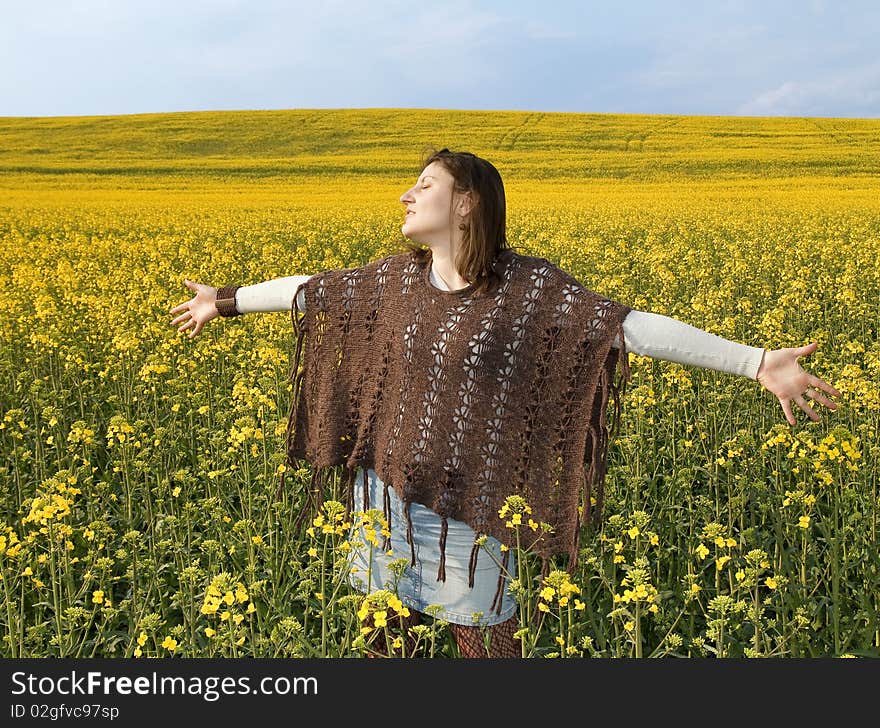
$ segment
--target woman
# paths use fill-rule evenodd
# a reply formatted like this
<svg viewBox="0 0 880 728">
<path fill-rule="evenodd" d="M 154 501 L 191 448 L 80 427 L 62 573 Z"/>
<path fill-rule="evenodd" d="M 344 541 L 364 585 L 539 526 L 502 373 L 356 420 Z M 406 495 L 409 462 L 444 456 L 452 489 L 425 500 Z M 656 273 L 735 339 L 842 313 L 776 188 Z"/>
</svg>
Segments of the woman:
<svg viewBox="0 0 880 728">
<path fill-rule="evenodd" d="M 253 312 L 292 310 L 312 316 L 299 332 L 298 359 L 305 329 L 317 332 L 300 378 L 294 363 L 295 392 L 288 446 L 290 459 L 309 456 L 317 466 L 348 464 L 353 501 L 356 480 L 363 482 L 359 508 L 382 502 L 391 527 L 390 543 L 408 545 L 412 560 L 397 588 L 415 623 L 429 605 L 440 605 L 464 657 L 518 657 L 521 651 L 512 635 L 517 628 L 516 603 L 504 587 L 506 576 L 516 573 L 503 529 L 485 516 L 499 508 L 501 481 L 539 502 L 555 527 L 543 554 L 563 552 L 576 559 L 580 518 L 588 520 L 591 503 L 600 509 L 606 447 L 605 408 L 616 365 L 627 375 L 627 352 L 754 378 L 777 397 L 789 424 L 795 424 L 791 401 L 816 422 L 820 419 L 804 397 L 836 410 L 836 404 L 818 390 L 840 397 L 838 390 L 800 368 L 797 359 L 816 351 L 816 344 L 772 350 L 735 343 L 668 317 L 635 310 L 590 292 L 546 260 L 520 255 L 507 246 L 505 197 L 501 176 L 492 164 L 472 154 L 443 149 L 427 158 L 417 182 L 399 197 L 405 208 L 402 235 L 419 245 L 359 268 L 280 278 L 253 285 L 218 288 L 186 280 L 195 297 L 173 308 L 173 324 L 193 339 L 212 318 Z M 401 554 L 378 553 L 371 564 L 354 548 L 352 586 L 367 592 L 363 575 L 370 573 L 370 590 L 384 587 L 392 578 L 388 563 Z M 496 443 L 503 457 L 493 459 L 484 452 L 492 430 L 472 410 L 470 398 L 499 414 L 514 413 Z M 585 498 L 577 505 L 584 476 L 570 462 L 589 464 Z M 335 342 L 340 364 L 318 350 Z M 355 441 L 346 449 L 326 444 L 328 440 Z M 478 563 L 478 544 L 493 556 Z M 460 423 L 468 418 L 484 423 L 472 429 Z M 393 397 L 383 396 L 382 385 L 389 382 Z M 559 467 L 547 476 L 554 453 Z M 305 402 L 297 401 L 302 386 L 306 386 Z M 488 653 L 481 636 L 488 627 Z M 473 463 L 493 463 L 484 472 Z M 364 540 L 353 528 L 352 540 Z"/>
</svg>

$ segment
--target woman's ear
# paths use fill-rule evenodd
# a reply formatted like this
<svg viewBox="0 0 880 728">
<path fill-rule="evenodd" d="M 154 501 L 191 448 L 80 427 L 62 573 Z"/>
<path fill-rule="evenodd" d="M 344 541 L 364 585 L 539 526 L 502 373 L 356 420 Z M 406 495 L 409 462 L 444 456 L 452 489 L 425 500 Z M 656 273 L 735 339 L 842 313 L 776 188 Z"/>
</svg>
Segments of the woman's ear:
<svg viewBox="0 0 880 728">
<path fill-rule="evenodd" d="M 468 192 L 461 193 L 457 205 L 457 211 L 460 216 L 464 217 L 468 215 L 475 206 L 474 203 L 474 197 L 471 191 L 466 191 Z"/>
</svg>

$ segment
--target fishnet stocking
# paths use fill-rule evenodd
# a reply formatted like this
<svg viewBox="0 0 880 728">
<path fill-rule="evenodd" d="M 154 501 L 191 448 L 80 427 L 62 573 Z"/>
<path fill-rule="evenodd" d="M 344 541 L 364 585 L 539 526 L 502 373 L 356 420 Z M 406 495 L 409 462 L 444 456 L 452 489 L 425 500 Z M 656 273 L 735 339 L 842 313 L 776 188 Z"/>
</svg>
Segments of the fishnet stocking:
<svg viewBox="0 0 880 728">
<path fill-rule="evenodd" d="M 485 628 L 461 625 L 450 623 L 449 625 L 463 658 L 521 658 L 521 648 L 514 636 L 518 626 L 518 618 L 515 616 L 502 623 Z M 488 652 L 483 639 L 483 628 L 489 632 L 489 645 Z"/>
</svg>

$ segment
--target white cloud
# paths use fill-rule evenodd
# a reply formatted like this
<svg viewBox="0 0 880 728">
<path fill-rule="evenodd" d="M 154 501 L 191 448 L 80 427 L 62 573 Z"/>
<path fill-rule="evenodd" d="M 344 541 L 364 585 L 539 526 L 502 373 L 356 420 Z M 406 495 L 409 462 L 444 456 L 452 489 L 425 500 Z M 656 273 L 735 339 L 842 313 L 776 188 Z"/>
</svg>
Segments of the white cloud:
<svg viewBox="0 0 880 728">
<path fill-rule="evenodd" d="M 839 109 L 848 109 L 847 116 L 875 117 L 880 115 L 880 62 L 870 65 L 833 74 L 817 80 L 799 81 L 788 81 L 759 93 L 738 108 L 738 113 L 743 115 L 770 116 L 841 116 Z"/>
<path fill-rule="evenodd" d="M 541 40 L 570 40 L 578 37 L 578 33 L 573 30 L 567 30 L 553 27 L 541 21 L 527 20 L 523 27 L 524 35 L 530 39 Z"/>
</svg>

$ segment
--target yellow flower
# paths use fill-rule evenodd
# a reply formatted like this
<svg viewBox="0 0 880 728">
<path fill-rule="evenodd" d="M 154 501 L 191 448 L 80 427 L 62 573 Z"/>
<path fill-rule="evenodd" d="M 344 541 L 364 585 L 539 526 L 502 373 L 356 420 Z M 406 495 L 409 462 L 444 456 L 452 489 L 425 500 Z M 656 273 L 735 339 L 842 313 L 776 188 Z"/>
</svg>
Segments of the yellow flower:
<svg viewBox="0 0 880 728">
<path fill-rule="evenodd" d="M 659 545 L 659 538 L 657 534 L 652 534 L 649 541 L 650 545 L 655 546 Z"/>
<path fill-rule="evenodd" d="M 698 593 L 702 590 L 701 586 L 695 583 L 690 586 L 690 591 L 692 595 L 696 595 Z"/>
<path fill-rule="evenodd" d="M 139 657 L 142 655 L 142 651 L 141 647 L 136 647 L 133 654 L 135 657 Z"/>
<path fill-rule="evenodd" d="M 387 613 L 384 609 L 373 613 L 374 620 L 374 624 L 376 628 L 381 628 L 387 626 Z"/>
<path fill-rule="evenodd" d="M 739 570 L 735 572 L 735 577 L 737 581 L 741 581 L 745 578 L 745 574 L 743 570 Z"/>
<path fill-rule="evenodd" d="M 393 609 L 400 615 L 406 608 L 404 607 L 402 602 L 397 595 L 393 594 L 388 597 L 388 605 Z"/>
<path fill-rule="evenodd" d="M 538 609 L 543 612 L 549 612 L 550 610 L 549 606 L 545 603 L 543 602 L 539 602 L 538 605 Z"/>
<path fill-rule="evenodd" d="M 137 640 L 137 644 L 142 647 L 146 642 L 148 638 L 147 634 L 146 633 L 142 631 L 138 637 Z"/>
<path fill-rule="evenodd" d="M 585 609 L 585 605 L 581 600 L 577 599 L 575 599 L 574 605 L 574 609 L 579 611 Z"/>
<path fill-rule="evenodd" d="M 775 578 L 771 577 L 767 577 L 765 580 L 765 585 L 771 589 L 775 589 L 777 586 L 777 582 Z"/>
<path fill-rule="evenodd" d="M 706 558 L 709 553 L 709 549 L 702 543 L 700 543 L 696 550 L 697 554 L 701 560 Z"/>
<path fill-rule="evenodd" d="M 627 621 L 624 625 L 624 629 L 628 632 L 633 631 L 635 626 L 634 622 L 632 621 Z"/>
<path fill-rule="evenodd" d="M 104 591 L 100 590 L 93 591 L 92 600 L 93 603 L 100 604 L 104 601 Z"/>
<path fill-rule="evenodd" d="M 629 538 L 635 539 L 639 534 L 640 536 L 640 531 L 637 527 L 633 527 L 627 531 L 627 534 L 631 537 Z"/>
<path fill-rule="evenodd" d="M 726 556 L 719 557 L 716 562 L 716 570 L 721 571 L 725 564 L 730 560 L 730 556 L 724 555 Z"/>
<path fill-rule="evenodd" d="M 556 592 L 554 588 L 549 586 L 542 589 L 540 593 L 540 597 L 546 601 L 551 601 Z"/>
<path fill-rule="evenodd" d="M 310 547 L 307 552 L 310 557 L 317 557 L 318 553 L 316 548 L 314 547 Z"/>
<path fill-rule="evenodd" d="M 177 641 L 170 636 L 166 636 L 161 645 L 163 647 L 170 651 L 174 651 L 178 645 Z"/>
<path fill-rule="evenodd" d="M 800 515 L 798 526 L 803 529 L 808 529 L 811 520 L 809 515 Z"/>
</svg>

